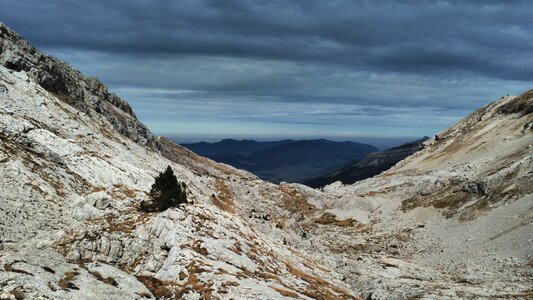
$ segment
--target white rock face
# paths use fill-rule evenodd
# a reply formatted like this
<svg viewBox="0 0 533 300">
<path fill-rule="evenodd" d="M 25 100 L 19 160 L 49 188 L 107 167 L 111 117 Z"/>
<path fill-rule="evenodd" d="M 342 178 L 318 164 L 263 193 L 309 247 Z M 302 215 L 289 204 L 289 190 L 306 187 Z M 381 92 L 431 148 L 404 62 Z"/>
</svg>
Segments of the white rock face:
<svg viewBox="0 0 533 300">
<path fill-rule="evenodd" d="M 425 148 L 379 176 L 347 186 L 336 182 L 320 191 L 296 184 L 275 185 L 263 182 L 253 175 L 199 156 L 163 138 L 156 138 L 137 120 L 126 102 L 109 94 L 101 83 L 42 55 L 0 23 L 0 112 L 0 299 L 122 299 L 162 298 L 179 299 L 375 299 L 526 298 L 531 295 L 533 232 L 531 224 L 533 205 L 533 114 L 533 93 L 503 98 L 473 114 L 426 142 Z M 156 213 L 143 213 L 138 210 L 139 202 L 146 200 L 154 177 L 170 164 L 179 180 L 187 184 L 189 204 Z M 44 60 L 57 65 L 62 75 L 52 79 L 40 63 Z M 54 86 L 66 78 L 80 81 L 61 88 Z"/>
<path fill-rule="evenodd" d="M 244 208 L 256 201 L 270 207 L 281 193 L 276 186 L 256 180 L 251 174 L 218 164 L 190 153 L 176 145 L 172 153 L 187 164 L 179 164 L 162 156 L 158 151 L 122 136 L 104 119 L 95 114 L 79 114 L 77 109 L 62 101 L 19 73 L 0 67 L 0 83 L 9 87 L 9 91 L 0 95 L 0 132 L 2 163 L 0 169 L 0 229 L 2 256 L 6 264 L 19 260 L 32 264 L 31 269 L 63 267 L 62 274 L 50 275 L 45 271 L 38 276 L 19 272 L 17 268 L 27 263 L 18 262 L 11 267 L 0 268 L 1 290 L 11 296 L 23 293 L 27 298 L 82 299 L 133 299 L 145 297 L 167 297 L 193 299 L 206 298 L 231 298 L 270 299 L 293 295 L 304 298 L 314 293 L 331 297 L 352 298 L 356 296 L 336 273 L 331 273 L 312 259 L 281 244 L 282 240 L 258 231 L 241 218 L 248 213 Z M 173 168 L 179 179 L 187 183 L 189 195 L 194 204 L 153 214 L 142 213 L 137 210 L 139 202 L 146 199 L 154 176 L 168 165 Z M 77 272 L 71 282 L 60 281 L 67 272 Z M 262 228 L 269 233 L 275 224 L 266 223 Z M 39 255 L 56 255 L 57 258 L 40 260 Z M 246 201 L 238 202 L 238 194 L 246 194 Z M 38 266 L 22 256 L 39 260 Z M 47 103 L 36 111 L 35 103 Z M 323 285 L 316 286 L 318 279 Z"/>
</svg>

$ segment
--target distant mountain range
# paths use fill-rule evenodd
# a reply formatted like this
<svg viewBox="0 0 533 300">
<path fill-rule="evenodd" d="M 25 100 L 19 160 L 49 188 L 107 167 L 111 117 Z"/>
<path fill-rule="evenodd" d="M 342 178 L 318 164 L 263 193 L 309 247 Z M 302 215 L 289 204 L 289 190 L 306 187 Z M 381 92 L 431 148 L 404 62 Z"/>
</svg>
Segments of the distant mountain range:
<svg viewBox="0 0 533 300">
<path fill-rule="evenodd" d="M 340 169 L 331 173 L 308 180 L 303 183 L 311 187 L 318 188 L 337 181 L 340 181 L 345 184 L 351 184 L 357 181 L 369 178 L 379 174 L 384 171 L 387 170 L 408 156 L 422 149 L 422 143 L 428 139 L 428 137 L 423 137 L 423 138 L 386 150 L 372 153 L 365 158 L 347 165 Z"/>
<path fill-rule="evenodd" d="M 275 183 L 284 182 L 298 182 L 302 183 L 309 179 L 334 171 L 351 162 L 357 161 L 378 150 L 374 146 L 355 142 L 336 142 L 322 139 L 312 140 L 285 140 L 269 142 L 262 142 L 251 140 L 243 140 L 225 139 L 219 142 L 211 143 L 204 142 L 184 144 L 180 144 L 200 155 L 208 157 L 216 161 L 228 164 L 238 168 L 247 170 L 255 174 L 262 179 Z"/>
<path fill-rule="evenodd" d="M 201 154 L 210 158 L 220 157 L 224 157 L 227 155 L 240 155 L 247 156 L 253 153 L 268 148 L 289 143 L 296 142 L 293 140 L 286 140 L 262 142 L 244 139 L 245 140 L 224 139 L 218 142 L 208 143 L 210 142 L 186 143 L 181 143 L 179 144 L 193 151 L 198 154 Z"/>
</svg>

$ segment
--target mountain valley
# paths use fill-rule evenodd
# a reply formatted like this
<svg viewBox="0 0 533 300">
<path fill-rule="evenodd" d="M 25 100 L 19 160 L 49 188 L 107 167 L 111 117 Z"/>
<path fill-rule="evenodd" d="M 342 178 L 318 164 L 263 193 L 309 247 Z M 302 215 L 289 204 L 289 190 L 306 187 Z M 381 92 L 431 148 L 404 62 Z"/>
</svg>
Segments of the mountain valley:
<svg viewBox="0 0 533 300">
<path fill-rule="evenodd" d="M 424 136 L 424 138 L 407 143 L 382 151 L 371 153 L 363 159 L 357 161 L 353 163 L 344 166 L 340 169 L 325 175 L 310 179 L 303 183 L 314 188 L 319 188 L 332 183 L 339 181 L 345 184 L 352 184 L 358 181 L 375 176 L 393 167 L 395 164 L 423 148 L 423 143 L 429 138 Z"/>
<path fill-rule="evenodd" d="M 332 183 L 319 190 L 296 183 L 269 183 L 250 173 L 199 155 L 165 138 L 155 136 L 138 119 L 128 103 L 108 91 L 107 87 L 95 78 L 85 76 L 66 63 L 42 53 L 5 25 L 0 22 L 0 299 L 495 299 L 531 299 L 533 293 L 533 89 L 518 96 L 505 96 L 478 110 L 422 144 L 421 149 L 380 174 L 353 184 Z M 139 203 L 150 199 L 149 191 L 156 175 L 168 166 L 172 168 L 179 181 L 186 183 L 189 203 L 160 212 L 141 212 Z"/>
<path fill-rule="evenodd" d="M 180 144 L 200 155 L 210 158 L 218 162 L 227 164 L 240 169 L 244 169 L 253 173 L 263 180 L 278 184 L 282 182 L 295 182 L 302 183 L 311 178 L 337 169 L 349 163 L 362 159 L 372 152 L 377 151 L 374 146 L 353 142 L 336 142 L 322 139 L 312 140 L 285 140 L 270 142 L 259 142 L 251 140 L 236 140 L 226 139 L 216 143 L 210 143 Z"/>
</svg>

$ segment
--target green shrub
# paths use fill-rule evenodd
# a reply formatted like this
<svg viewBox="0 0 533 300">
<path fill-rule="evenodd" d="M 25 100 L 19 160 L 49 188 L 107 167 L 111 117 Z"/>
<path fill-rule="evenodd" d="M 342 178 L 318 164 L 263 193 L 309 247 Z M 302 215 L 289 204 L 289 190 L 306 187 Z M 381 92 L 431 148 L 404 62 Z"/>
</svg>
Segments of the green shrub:
<svg viewBox="0 0 533 300">
<path fill-rule="evenodd" d="M 155 182 L 152 186 L 150 191 L 151 203 L 141 202 L 140 209 L 142 211 L 148 212 L 159 211 L 163 211 L 171 207 L 175 207 L 183 203 L 187 203 L 186 190 L 186 184 L 182 182 L 178 182 L 176 177 L 173 172 L 172 168 L 169 165 L 166 170 L 158 175 L 155 179 Z"/>
</svg>

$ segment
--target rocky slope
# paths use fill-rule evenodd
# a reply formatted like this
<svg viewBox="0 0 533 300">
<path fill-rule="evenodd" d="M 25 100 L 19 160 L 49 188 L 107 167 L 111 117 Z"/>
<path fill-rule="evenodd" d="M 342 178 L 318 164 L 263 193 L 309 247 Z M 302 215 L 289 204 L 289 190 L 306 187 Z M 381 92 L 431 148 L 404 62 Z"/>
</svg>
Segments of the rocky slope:
<svg viewBox="0 0 533 300">
<path fill-rule="evenodd" d="M 404 279 L 369 283 L 376 290 L 395 290 L 391 295 L 401 298 L 413 291 L 417 297 L 431 293 L 444 296 L 475 299 L 486 297 L 528 298 L 532 297 L 533 219 L 533 128 L 533 92 L 529 91 L 518 97 L 507 96 L 477 111 L 425 143 L 425 148 L 401 162 L 385 173 L 350 186 L 332 185 L 325 187 L 325 193 L 337 196 L 324 206 L 347 215 L 350 211 L 361 219 L 367 218 L 374 231 L 371 240 L 378 236 L 386 237 L 389 248 L 385 254 L 401 260 L 391 264 L 392 276 Z M 413 278 L 419 281 L 411 291 L 402 291 L 401 284 L 414 284 Z M 399 274 L 416 270 L 418 276 Z M 390 235 L 396 235 L 396 239 L 390 239 Z M 425 289 L 441 290 L 432 292 Z"/>
<path fill-rule="evenodd" d="M 205 298 L 234 298 L 267 299 L 294 296 L 308 298 L 317 295 L 333 298 L 356 298 L 337 273 L 329 271 L 313 258 L 283 244 L 279 237 L 271 238 L 258 230 L 237 212 L 244 203 L 260 202 L 268 206 L 280 206 L 278 218 L 293 218 L 278 202 L 286 201 L 295 191 L 263 183 L 250 174 L 202 158 L 162 138 L 155 138 L 137 120 L 126 104 L 110 95 L 102 84 L 93 79 L 96 90 L 86 85 L 89 80 L 65 64 L 48 57 L 34 49 L 2 24 L 0 66 L 0 179 L 0 249 L 0 276 L 1 298 L 24 296 L 29 299 L 126 299 L 165 297 L 190 299 Z M 187 183 L 191 204 L 161 213 L 139 213 L 137 209 L 139 202 L 146 199 L 153 177 L 168 165 L 172 166 L 179 179 Z M 50 69 L 58 82 L 70 81 L 72 85 L 56 83 L 67 88 L 58 90 L 42 81 Z M 82 96 L 74 98 L 78 89 Z"/>
<path fill-rule="evenodd" d="M 421 144 L 429 138 L 424 136 L 424 138 L 382 151 L 372 153 L 363 159 L 357 161 L 331 173 L 324 175 L 303 182 L 310 187 L 319 188 L 332 183 L 339 181 L 345 184 L 353 184 L 354 182 L 369 178 L 389 169 L 395 165 L 398 162 L 418 151 L 424 146 Z"/>
<path fill-rule="evenodd" d="M 203 299 L 372 299 L 529 298 L 532 294 L 532 146 L 532 92 L 516 97 L 506 97 L 480 110 L 427 142 L 425 148 L 379 176 L 350 185 L 330 185 L 319 191 L 296 184 L 275 185 L 263 182 L 251 174 L 201 157 L 163 138 L 154 137 L 135 117 L 125 102 L 113 96 L 97 80 L 84 77 L 66 64 L 42 54 L 5 26 L 0 26 L 0 299 L 135 299 L 148 298 Z M 145 200 L 154 176 L 168 165 L 172 166 L 179 180 L 187 182 L 190 204 L 159 213 L 140 213 L 136 207 Z"/>
</svg>

